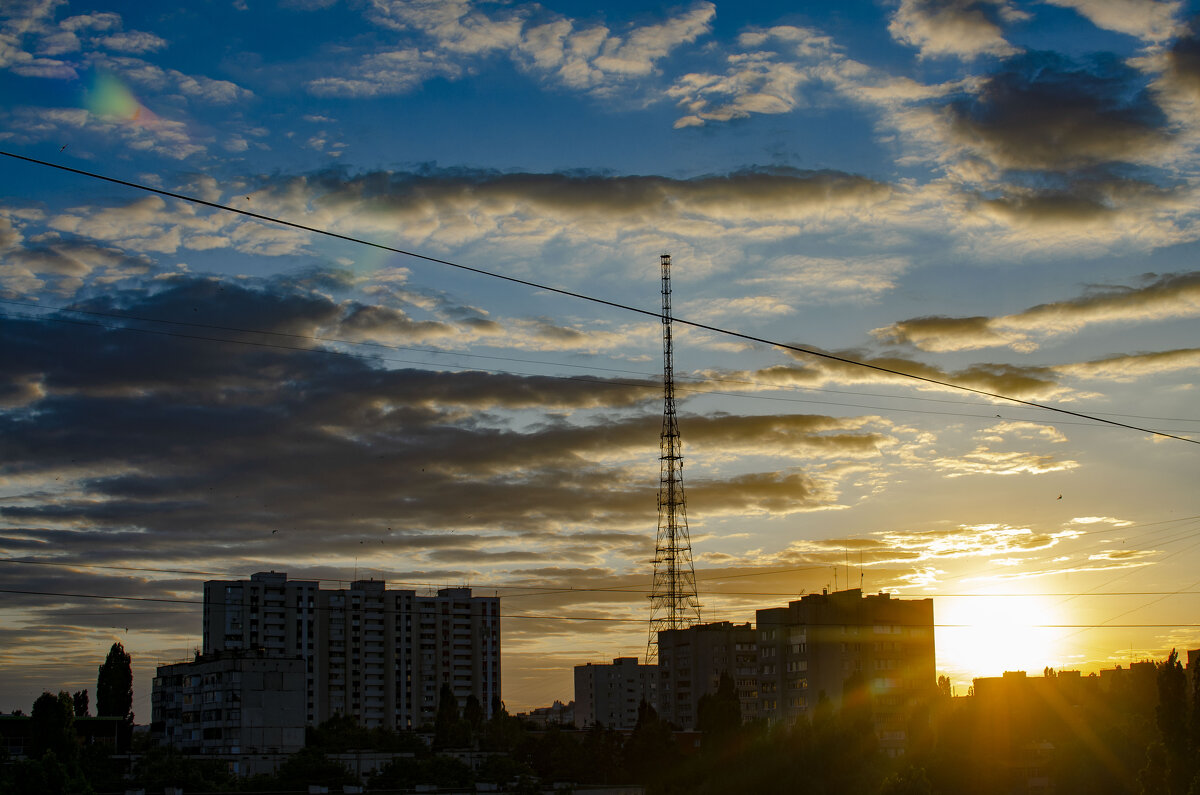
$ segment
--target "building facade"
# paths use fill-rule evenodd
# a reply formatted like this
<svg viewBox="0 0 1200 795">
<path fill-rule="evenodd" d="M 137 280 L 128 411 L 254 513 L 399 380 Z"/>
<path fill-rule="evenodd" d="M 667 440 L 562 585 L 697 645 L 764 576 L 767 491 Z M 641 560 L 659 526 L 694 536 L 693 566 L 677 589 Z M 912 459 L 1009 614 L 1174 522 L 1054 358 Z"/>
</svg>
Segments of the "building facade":
<svg viewBox="0 0 1200 795">
<path fill-rule="evenodd" d="M 285 573 L 261 572 L 247 580 L 206 582 L 204 588 L 203 650 L 205 654 L 263 649 L 269 656 L 301 659 L 306 723 L 315 725 L 337 714 L 352 716 L 364 726 L 409 729 L 434 721 L 438 697 L 442 684 L 449 684 L 462 707 L 474 695 L 489 717 L 501 694 L 499 597 L 473 596 L 469 588 L 447 588 L 427 597 L 410 590 L 388 590 L 382 580 L 359 580 L 346 589 L 322 589 L 316 581 L 289 581 Z"/>
<path fill-rule="evenodd" d="M 588 663 L 574 667 L 575 709 L 575 722 L 580 729 L 601 725 L 608 728 L 633 729 L 637 724 L 639 707 L 644 702 L 656 707 L 659 666 L 639 664 L 636 657 L 614 658 L 611 664 Z"/>
<path fill-rule="evenodd" d="M 246 652 L 219 652 L 209 655 L 200 655 L 193 661 L 159 666 L 153 683 L 151 735 L 158 743 L 172 746 L 186 753 L 222 754 L 293 753 L 305 746 L 305 719 L 304 661 L 296 657 L 271 656 L 263 649 Z"/>
<path fill-rule="evenodd" d="M 854 698 L 870 709 L 882 749 L 894 754 L 906 746 L 909 716 L 918 703 L 936 688 L 936 675 L 932 599 L 899 600 L 886 593 L 863 595 L 860 588 L 835 592 L 807 595 L 785 607 L 757 610 L 756 618 L 758 637 L 758 715 L 773 721 L 792 721 L 809 713 L 819 701 L 827 699 L 840 708 Z"/>
<path fill-rule="evenodd" d="M 758 649 L 755 628 L 749 623 L 738 625 L 726 622 L 695 625 L 685 629 L 661 631 L 658 636 L 659 654 L 659 679 L 657 708 L 661 717 L 684 730 L 696 729 L 698 703 L 703 694 L 716 693 L 722 673 L 733 677 L 737 690 L 744 720 L 756 716 L 758 687 L 756 664 Z"/>
</svg>

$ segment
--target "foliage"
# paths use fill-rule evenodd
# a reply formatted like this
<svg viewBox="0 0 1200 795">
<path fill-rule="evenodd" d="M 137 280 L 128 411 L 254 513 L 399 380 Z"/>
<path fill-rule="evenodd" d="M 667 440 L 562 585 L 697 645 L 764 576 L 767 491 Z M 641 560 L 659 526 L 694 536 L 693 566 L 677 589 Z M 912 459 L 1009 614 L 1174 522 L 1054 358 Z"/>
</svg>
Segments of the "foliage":
<svg viewBox="0 0 1200 795">
<path fill-rule="evenodd" d="M 680 752 L 668 723 L 660 717 L 652 706 L 643 701 L 639 706 L 637 723 L 625 746 L 625 759 L 626 769 L 632 780 L 651 787 L 666 780 L 671 769 L 678 761 Z"/>
<path fill-rule="evenodd" d="M 482 705 L 477 697 L 473 693 L 467 697 L 463 710 L 462 718 L 466 721 L 473 733 L 478 732 L 481 728 L 486 717 Z"/>
<path fill-rule="evenodd" d="M 1168 792 L 1172 795 L 1185 795 L 1193 775 L 1194 758 L 1189 729 L 1186 675 L 1174 648 L 1166 661 L 1158 666 L 1156 680 L 1158 695 L 1158 704 L 1155 710 L 1156 724 L 1159 730 L 1165 759 L 1165 773 L 1167 788 L 1162 792 Z"/>
<path fill-rule="evenodd" d="M 73 708 L 75 717 L 87 717 L 89 714 L 89 696 L 87 688 L 76 692 L 72 696 Z"/>
<path fill-rule="evenodd" d="M 932 788 L 928 778 L 923 768 L 911 766 L 901 771 L 896 773 L 885 779 L 880 790 L 880 795 L 932 795 Z"/>
<path fill-rule="evenodd" d="M 497 700 L 493 705 L 493 716 L 485 722 L 480 733 L 479 741 L 481 750 L 510 752 L 514 750 L 524 742 L 526 737 L 526 731 L 520 719 L 509 715 L 503 702 Z"/>
<path fill-rule="evenodd" d="M 306 728 L 306 747 L 314 748 L 325 753 L 341 753 L 358 750 L 389 752 L 408 752 L 416 754 L 428 754 L 428 748 L 418 735 L 412 732 L 398 732 L 383 727 L 369 728 L 362 726 L 352 717 L 344 715 L 335 715 L 318 726 Z"/>
<path fill-rule="evenodd" d="M 434 748 L 441 748 L 451 747 L 460 748 L 471 745 L 471 728 L 462 718 L 457 699 L 449 683 L 443 683 L 440 689 L 434 729 Z"/>
<path fill-rule="evenodd" d="M 77 762 L 61 760 L 54 751 L 48 750 L 41 756 L 23 760 L 12 766 L 8 773 L 9 781 L 5 782 L 0 778 L 0 784 L 7 784 L 0 791 L 16 793 L 25 793 L 41 795 L 64 795 L 68 793 L 90 792 L 91 788 Z"/>
<path fill-rule="evenodd" d="M 725 672 L 721 672 L 716 693 L 702 695 L 697 704 L 697 729 L 704 733 L 705 743 L 709 745 L 723 742 L 733 733 L 737 732 L 742 723 L 740 702 L 733 679 Z"/>
<path fill-rule="evenodd" d="M 469 766 L 455 758 L 443 756 L 434 756 L 426 759 L 406 758 L 395 759 L 370 778 L 368 784 L 371 789 L 384 788 L 411 789 L 420 784 L 434 784 L 442 788 L 463 788 L 473 785 L 473 775 Z"/>
<path fill-rule="evenodd" d="M 305 748 L 289 757 L 280 767 L 275 777 L 275 788 L 283 790 L 296 790 L 303 791 L 310 785 L 321 785 L 340 789 L 342 785 L 359 783 L 354 775 L 340 762 L 330 759 L 322 752 L 313 748 Z"/>
<path fill-rule="evenodd" d="M 161 792 L 168 787 L 180 787 L 186 792 L 214 792 L 229 791 L 235 787 L 235 781 L 223 762 L 181 753 L 172 748 L 155 748 L 146 752 L 135 764 L 131 784 L 135 788 Z"/>
<path fill-rule="evenodd" d="M 74 727 L 74 709 L 70 694 L 63 690 L 56 696 L 46 691 L 34 701 L 31 713 L 30 757 L 39 758 L 48 753 L 54 753 L 57 759 L 66 760 L 73 759 L 77 753 L 78 744 Z"/>
<path fill-rule="evenodd" d="M 133 697 L 131 657 L 119 642 L 114 642 L 104 662 L 99 668 L 96 693 L 97 716 L 126 717 L 133 721 L 132 702 Z"/>
</svg>

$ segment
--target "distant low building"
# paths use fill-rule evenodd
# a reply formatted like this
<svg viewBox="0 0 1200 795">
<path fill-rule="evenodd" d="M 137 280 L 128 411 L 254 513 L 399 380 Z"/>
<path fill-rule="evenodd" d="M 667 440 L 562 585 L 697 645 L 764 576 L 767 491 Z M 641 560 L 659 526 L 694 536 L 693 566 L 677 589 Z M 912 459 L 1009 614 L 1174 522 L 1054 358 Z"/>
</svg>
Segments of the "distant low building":
<svg viewBox="0 0 1200 795">
<path fill-rule="evenodd" d="M 600 725 L 610 728 L 633 729 L 637 722 L 639 706 L 643 703 L 655 704 L 657 696 L 658 666 L 639 664 L 637 657 L 614 658 L 611 664 L 591 663 L 575 666 L 574 673 L 575 698 L 574 716 L 577 727 L 584 728 Z"/>
<path fill-rule="evenodd" d="M 518 713 L 517 717 L 542 728 L 553 726 L 573 727 L 575 723 L 575 701 L 564 704 L 556 699 L 551 706 L 532 709 L 526 713 Z"/>
<path fill-rule="evenodd" d="M 246 652 L 221 652 L 198 656 L 193 661 L 159 666 L 153 683 L 151 736 L 156 742 L 189 753 L 230 755 L 264 753 L 292 753 L 305 747 L 305 712 L 304 661 L 298 657 L 288 658 L 269 655 L 263 650 Z"/>
</svg>

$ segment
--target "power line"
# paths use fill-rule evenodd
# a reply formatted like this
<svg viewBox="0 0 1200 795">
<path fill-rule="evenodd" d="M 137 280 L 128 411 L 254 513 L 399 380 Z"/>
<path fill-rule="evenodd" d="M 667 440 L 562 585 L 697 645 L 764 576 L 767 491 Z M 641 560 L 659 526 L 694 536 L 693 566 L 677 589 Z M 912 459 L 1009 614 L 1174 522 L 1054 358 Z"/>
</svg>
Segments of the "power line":
<svg viewBox="0 0 1200 795">
<path fill-rule="evenodd" d="M 46 321 L 135 333 L 324 355 L 341 356 L 367 361 L 379 361 L 427 366 L 431 363 L 383 356 L 374 356 L 327 348 L 297 347 L 276 343 L 166 331 L 67 318 L 0 313 L 0 318 Z M 958 412 L 841 402 L 690 388 L 676 390 L 693 395 L 732 397 L 757 400 L 833 406 L 882 412 L 903 412 L 993 420 L 1000 415 Z M 539 374 L 518 371 L 450 364 L 440 366 L 458 370 L 579 382 L 613 388 L 626 387 L 659 390 L 659 385 L 609 378 Z M 152 322 L 173 324 L 252 334 L 268 334 L 320 341 L 370 345 L 397 350 L 421 350 L 374 343 L 362 343 L 278 332 L 230 328 L 212 325 L 161 320 L 146 320 Z M 1095 422 L 1075 422 L 1060 420 L 1041 420 L 1026 418 L 1001 418 L 1038 425 L 1096 427 L 1098 422 L 1108 426 L 1113 424 L 1097 418 Z M 944 401 L 928 398 L 900 396 L 873 395 L 889 399 L 926 400 L 933 402 L 951 402 L 963 405 L 981 405 L 964 401 Z M 120 320 L 121 315 L 80 310 L 54 308 L 59 311 L 109 316 Z M 542 364 L 546 362 L 515 359 L 510 360 Z M 453 354 L 475 357 L 479 355 L 454 352 Z M 1172 432 L 1189 434 L 1190 428 Z M 19 302 L 0 299 L 0 304 Z M 611 372 L 635 372 L 631 371 L 611 370 Z M 507 358 L 481 356 L 480 358 Z M 856 394 L 851 391 L 838 394 Z"/>
<path fill-rule="evenodd" d="M 0 303 L 48 311 L 64 312 L 117 319 L 252 334 L 257 334 L 301 340 L 377 348 L 396 351 L 409 351 L 439 356 L 457 356 L 498 361 L 509 361 L 588 370 L 593 372 L 618 373 L 653 379 L 660 377 L 657 373 L 533 359 L 472 353 L 466 351 L 395 345 L 366 340 L 355 340 L 270 330 L 236 327 L 150 317 L 123 312 L 108 312 L 9 299 L 0 299 Z M 764 388 L 800 390 L 812 392 L 971 406 L 987 406 L 979 402 L 909 395 L 896 395 L 859 391 L 826 389 L 793 384 L 783 385 L 754 380 L 677 374 L 675 379 L 703 383 L 740 384 Z M 709 394 L 760 399 L 823 403 L 825 401 L 808 401 L 770 396 L 691 389 L 683 389 L 694 394 Z M 1163 417 L 1105 412 L 1095 412 L 1100 416 L 1112 416 L 1163 421 L 1200 422 L 1200 418 Z M 135 327 L 98 325 L 103 328 L 138 331 Z M 877 408 L 829 401 L 829 405 Z M 22 318 L 56 320 L 40 316 L 14 315 Z M 486 368 L 491 372 L 509 373 L 513 371 Z M 299 351 L 312 351 L 308 348 L 292 348 Z M 407 360 L 383 359 L 387 361 L 407 362 Z M 962 414 L 957 416 L 982 416 Z"/>
<path fill-rule="evenodd" d="M 202 199 L 192 196 L 0 150 L 0 154 L 18 160 L 75 174 L 235 214 L 393 253 L 483 276 L 661 320 L 661 313 L 605 299 L 475 267 L 292 221 Z M 1191 439 L 1166 432 L 1086 414 L 1059 407 L 906 372 L 813 349 L 784 343 L 682 318 L 673 318 L 674 322 L 694 328 L 832 361 L 983 396 L 1162 437 L 1200 445 L 1200 439 Z"/>
</svg>

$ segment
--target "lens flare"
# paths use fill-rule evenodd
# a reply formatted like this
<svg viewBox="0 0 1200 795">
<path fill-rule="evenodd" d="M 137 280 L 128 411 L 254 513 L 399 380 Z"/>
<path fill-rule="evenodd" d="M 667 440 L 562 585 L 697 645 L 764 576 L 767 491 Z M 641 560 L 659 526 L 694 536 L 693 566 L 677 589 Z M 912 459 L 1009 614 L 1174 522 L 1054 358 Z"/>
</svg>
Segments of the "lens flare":
<svg viewBox="0 0 1200 795">
<path fill-rule="evenodd" d="M 156 119 L 155 115 L 139 101 L 128 86 L 118 77 L 109 73 L 99 72 L 94 75 L 91 86 L 86 92 L 85 107 L 93 114 L 107 120 L 115 120 L 142 126 L 152 125 Z"/>
</svg>

